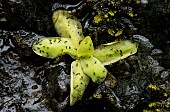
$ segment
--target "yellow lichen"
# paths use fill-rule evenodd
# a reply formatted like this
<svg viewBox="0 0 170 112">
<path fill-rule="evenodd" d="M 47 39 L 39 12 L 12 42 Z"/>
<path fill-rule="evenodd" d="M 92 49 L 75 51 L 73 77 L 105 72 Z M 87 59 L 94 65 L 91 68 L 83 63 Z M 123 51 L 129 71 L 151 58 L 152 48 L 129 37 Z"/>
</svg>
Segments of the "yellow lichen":
<svg viewBox="0 0 170 112">
<path fill-rule="evenodd" d="M 111 15 L 109 16 L 114 16 L 115 14 L 115 12 L 111 11 L 110 11 L 107 13 Z"/>
<path fill-rule="evenodd" d="M 108 33 L 113 36 L 114 36 L 115 32 L 113 29 L 108 29 Z"/>
<path fill-rule="evenodd" d="M 132 11 L 130 11 L 126 13 L 131 17 L 135 16 L 134 15 Z"/>
<path fill-rule="evenodd" d="M 168 97 L 168 94 L 166 93 L 163 94 L 164 97 Z"/>
<path fill-rule="evenodd" d="M 120 36 L 122 34 L 123 30 L 118 30 L 120 31 L 116 32 L 115 37 Z"/>
<path fill-rule="evenodd" d="M 170 101 L 167 101 L 165 105 L 166 108 L 170 108 Z"/>
<path fill-rule="evenodd" d="M 140 4 L 140 0 L 136 0 L 136 3 L 139 4 Z"/>
<path fill-rule="evenodd" d="M 162 112 L 162 110 L 160 109 L 155 109 L 156 112 Z"/>
<path fill-rule="evenodd" d="M 156 91 L 156 90 L 160 90 L 156 85 L 150 84 L 149 83 L 148 88 L 149 88 Z"/>
<path fill-rule="evenodd" d="M 114 7 L 115 6 L 115 2 L 111 1 L 111 3 Z"/>
<path fill-rule="evenodd" d="M 102 16 L 100 15 L 96 15 L 94 18 L 94 22 L 98 24 L 101 20 L 102 22 Z"/>
<path fill-rule="evenodd" d="M 149 104 L 148 107 L 150 107 L 150 108 L 158 106 L 158 107 L 162 105 L 162 103 L 160 102 L 153 102 Z"/>
<path fill-rule="evenodd" d="M 94 94 L 93 97 L 99 99 L 103 98 L 102 97 L 102 95 L 100 94 Z"/>
<path fill-rule="evenodd" d="M 107 12 L 104 16 L 104 18 L 108 18 L 108 14 Z"/>
<path fill-rule="evenodd" d="M 143 112 L 154 112 L 151 110 L 143 110 Z"/>
</svg>

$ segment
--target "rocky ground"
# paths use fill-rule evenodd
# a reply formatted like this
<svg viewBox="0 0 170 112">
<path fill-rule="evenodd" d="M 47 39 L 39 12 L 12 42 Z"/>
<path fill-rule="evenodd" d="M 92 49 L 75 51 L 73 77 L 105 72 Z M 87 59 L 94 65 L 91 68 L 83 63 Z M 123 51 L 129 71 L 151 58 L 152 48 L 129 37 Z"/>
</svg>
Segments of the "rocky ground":
<svg viewBox="0 0 170 112">
<path fill-rule="evenodd" d="M 166 0 L 140 0 L 125 0 L 122 2 L 118 2 L 113 6 L 111 0 L 85 0 L 83 1 L 71 0 L 5 0 L 0 0 L 0 82 L 0 111 L 5 112 L 32 112 L 37 111 L 72 112 L 121 112 L 125 111 L 130 112 L 170 112 L 170 27 L 170 3 Z M 115 86 L 115 81 L 111 82 L 112 85 L 108 86 L 106 82 L 99 85 L 92 83 L 89 84 L 82 100 L 78 102 L 72 107 L 69 106 L 70 78 L 70 64 L 73 60 L 67 55 L 53 59 L 49 59 L 41 57 L 33 53 L 31 48 L 32 43 L 43 37 L 57 36 L 51 18 L 53 11 L 59 9 L 66 9 L 72 11 L 75 16 L 79 19 L 83 27 L 84 35 L 90 35 L 96 47 L 99 44 L 112 41 L 116 39 L 124 38 L 133 39 L 139 43 L 138 52 L 134 55 L 111 65 L 106 66 L 109 71 L 110 77 L 115 77 L 117 82 Z M 99 24 L 93 18 L 100 13 L 101 18 L 103 18 Z M 113 30 L 119 31 L 122 30 L 122 34 L 116 36 L 109 32 Z M 118 10 L 115 16 L 111 15 L 110 10 Z"/>
</svg>

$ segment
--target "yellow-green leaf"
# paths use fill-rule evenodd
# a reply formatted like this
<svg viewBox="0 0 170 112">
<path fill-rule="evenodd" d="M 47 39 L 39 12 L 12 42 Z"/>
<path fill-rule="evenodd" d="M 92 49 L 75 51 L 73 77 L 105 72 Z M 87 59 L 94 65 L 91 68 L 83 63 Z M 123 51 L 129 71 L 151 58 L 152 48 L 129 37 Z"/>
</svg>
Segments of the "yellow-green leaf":
<svg viewBox="0 0 170 112">
<path fill-rule="evenodd" d="M 124 40 L 120 41 L 117 41 L 110 43 L 102 45 L 98 47 L 97 46 L 97 50 L 96 48 L 93 55 L 95 57 L 102 62 L 103 65 L 108 65 L 112 63 L 114 63 L 131 55 L 136 53 L 137 51 L 138 44 L 129 40 Z"/>
<path fill-rule="evenodd" d="M 73 44 L 71 39 L 67 38 L 53 37 L 46 37 L 48 38 L 43 38 L 39 40 L 40 41 L 34 43 L 32 47 L 33 51 L 37 54 L 44 57 L 50 58 L 54 58 L 58 56 L 65 55 L 63 54 L 68 54 L 74 57 L 78 56 L 77 55 L 77 47 Z"/>
<path fill-rule="evenodd" d="M 88 75 L 90 78 L 91 76 L 92 81 L 99 84 L 99 83 L 103 82 L 106 77 L 107 73 L 107 70 L 102 64 L 99 60 L 92 56 L 89 58 L 82 58 L 80 59 L 82 67 L 84 73 Z"/>
<path fill-rule="evenodd" d="M 91 56 L 94 52 L 94 49 L 92 41 L 90 37 L 91 36 L 86 36 L 88 37 L 84 37 L 86 38 L 82 41 L 81 42 L 78 49 L 78 57 L 87 57 Z"/>
<path fill-rule="evenodd" d="M 70 93 L 70 106 L 74 105 L 75 104 L 77 100 L 81 100 L 81 99 L 86 88 L 89 83 L 90 79 L 82 70 L 81 63 L 80 65 L 80 60 L 75 60 L 77 61 L 72 62 L 71 67 L 71 75 L 70 90 L 71 88 Z"/>
<path fill-rule="evenodd" d="M 54 12 L 53 15 L 52 19 L 54 24 L 54 26 L 59 36 L 63 37 L 70 38 L 76 43 L 77 46 L 81 40 L 83 40 L 84 37 L 83 36 L 81 23 L 79 22 L 77 18 L 72 15 L 67 11 L 62 10 L 58 10 Z"/>
</svg>

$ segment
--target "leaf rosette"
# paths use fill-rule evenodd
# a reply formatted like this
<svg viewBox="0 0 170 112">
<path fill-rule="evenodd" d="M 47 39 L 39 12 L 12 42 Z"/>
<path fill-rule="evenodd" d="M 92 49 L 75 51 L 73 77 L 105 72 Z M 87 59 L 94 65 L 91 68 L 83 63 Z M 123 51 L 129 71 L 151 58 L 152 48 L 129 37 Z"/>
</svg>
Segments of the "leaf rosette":
<svg viewBox="0 0 170 112">
<path fill-rule="evenodd" d="M 76 60 L 72 62 L 71 66 L 70 97 L 70 104 L 71 106 L 75 104 L 77 100 L 81 100 L 81 99 L 86 88 L 91 78 L 93 82 L 98 84 L 102 83 L 105 79 L 107 75 L 107 70 L 104 66 L 109 64 L 114 63 L 131 55 L 136 53 L 137 51 L 137 43 L 127 40 L 116 41 L 111 43 L 104 44 L 99 46 L 94 49 L 93 43 L 89 35 L 84 38 L 82 31 L 82 27 L 80 22 L 79 22 L 77 18 L 72 15 L 67 11 L 62 10 L 58 10 L 53 13 L 53 15 L 52 19 L 54 24 L 54 28 L 55 28 L 60 37 L 49 37 L 43 38 L 33 44 L 32 48 L 35 53 L 41 56 L 48 58 L 55 58 L 62 55 L 68 54 L 72 57 L 76 59 Z"/>
</svg>

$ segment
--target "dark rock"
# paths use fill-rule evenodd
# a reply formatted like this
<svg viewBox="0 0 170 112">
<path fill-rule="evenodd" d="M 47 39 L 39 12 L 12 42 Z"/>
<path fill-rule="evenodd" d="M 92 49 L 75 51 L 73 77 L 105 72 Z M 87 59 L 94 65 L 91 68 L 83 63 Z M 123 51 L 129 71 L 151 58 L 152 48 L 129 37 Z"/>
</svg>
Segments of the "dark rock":
<svg viewBox="0 0 170 112">
<path fill-rule="evenodd" d="M 92 0 L 79 1 L 73 0 L 57 0 L 57 4 L 55 0 L 6 0 L 1 0 L 0 3 L 0 111 L 6 112 L 9 111 L 16 111 L 20 112 L 25 111 L 43 111 L 66 112 L 74 111 L 75 112 L 89 112 L 93 111 L 108 112 L 121 112 L 125 111 L 130 112 L 140 112 L 144 110 L 153 111 L 159 109 L 162 111 L 170 111 L 169 105 L 170 99 L 170 82 L 169 73 L 170 75 L 170 26 L 169 18 L 170 12 L 169 3 L 167 0 L 163 1 L 157 0 L 151 0 L 146 4 L 147 0 L 144 1 L 140 4 L 136 5 L 136 1 L 128 2 L 126 0 L 121 3 L 118 3 L 116 7 L 110 7 L 106 4 L 111 0 L 104 0 L 100 1 Z M 124 38 L 132 39 L 140 44 L 136 54 L 109 66 L 107 68 L 111 75 L 115 76 L 117 80 L 116 86 L 114 81 L 112 81 L 113 77 L 105 83 L 98 85 L 90 83 L 85 92 L 82 100 L 77 102 L 74 106 L 70 107 L 69 104 L 69 93 L 70 89 L 69 85 L 70 77 L 70 65 L 72 60 L 68 55 L 54 59 L 48 59 L 35 55 L 31 50 L 32 43 L 45 36 L 57 36 L 51 20 L 52 10 L 61 9 L 67 9 L 72 11 L 81 21 L 84 28 L 85 35 L 91 35 L 95 45 L 115 40 L 115 38 L 108 34 L 107 29 L 110 28 L 123 28 L 123 34 L 117 39 Z M 99 25 L 94 24 L 94 17 L 98 11 L 105 13 L 112 9 L 119 9 L 119 13 L 114 17 L 109 17 L 116 20 L 117 24 L 107 22 L 107 18 Z M 131 17 L 127 16 L 127 11 L 132 9 L 137 16 Z"/>
</svg>

